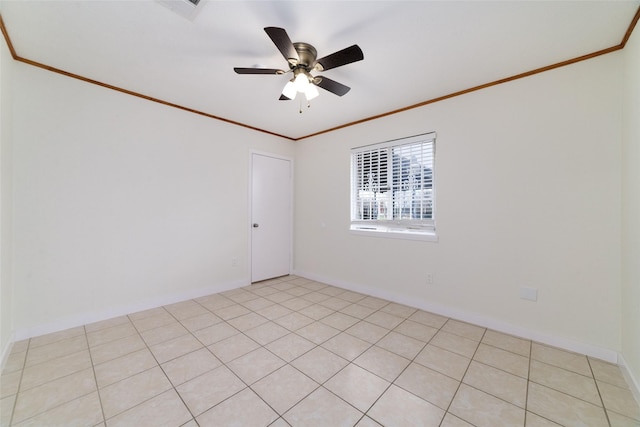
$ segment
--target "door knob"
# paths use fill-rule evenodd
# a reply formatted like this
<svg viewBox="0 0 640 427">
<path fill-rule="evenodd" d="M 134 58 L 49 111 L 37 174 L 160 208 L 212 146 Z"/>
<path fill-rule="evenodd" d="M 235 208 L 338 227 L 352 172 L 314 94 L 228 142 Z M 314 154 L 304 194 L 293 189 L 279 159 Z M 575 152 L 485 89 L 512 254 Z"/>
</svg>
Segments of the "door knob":
<svg viewBox="0 0 640 427">
<path fill-rule="evenodd" d="M 257 223 L 253 223 L 253 228 L 258 228 L 259 226 L 259 224 Z"/>
</svg>

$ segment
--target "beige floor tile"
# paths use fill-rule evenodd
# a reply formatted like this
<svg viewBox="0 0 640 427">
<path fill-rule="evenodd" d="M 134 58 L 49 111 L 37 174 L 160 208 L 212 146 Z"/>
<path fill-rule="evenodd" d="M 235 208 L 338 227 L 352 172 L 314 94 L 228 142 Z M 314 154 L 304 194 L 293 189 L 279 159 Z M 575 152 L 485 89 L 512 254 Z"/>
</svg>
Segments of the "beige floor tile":
<svg viewBox="0 0 640 427">
<path fill-rule="evenodd" d="M 429 342 L 438 331 L 438 329 L 428 326 L 422 324 L 411 320 L 406 320 L 398 325 L 393 331 L 403 334 L 403 335 L 411 337 L 425 343 Z"/>
<path fill-rule="evenodd" d="M 68 329 L 57 332 L 39 336 L 30 339 L 29 348 L 31 351 L 38 347 L 54 343 L 58 341 L 85 335 L 85 330 L 83 326 Z"/>
<path fill-rule="evenodd" d="M 194 300 L 188 300 L 181 302 L 165 306 L 164 307 L 165 311 L 166 310 L 178 320 L 180 321 L 189 318 L 209 313 L 210 312 Z"/>
<path fill-rule="evenodd" d="M 222 319 L 210 312 L 206 312 L 206 313 L 185 319 L 181 320 L 181 324 L 188 330 L 191 332 L 194 332 L 211 326 L 222 322 Z"/>
<path fill-rule="evenodd" d="M 486 329 L 478 326 L 456 320 L 450 318 L 440 330 L 447 332 L 470 339 L 476 341 L 480 341 L 485 333 Z"/>
<path fill-rule="evenodd" d="M 493 367 L 474 361 L 472 361 L 463 380 L 464 383 L 508 402 L 524 409 L 526 404 L 527 380 Z"/>
<path fill-rule="evenodd" d="M 598 427 L 607 427 L 608 423 L 603 408 L 597 406 L 576 398 L 530 381 L 529 385 L 527 403 L 527 410 L 566 427 L 577 427 L 581 426 Z"/>
<path fill-rule="evenodd" d="M 460 381 L 463 377 L 468 367 L 471 360 L 468 358 L 441 348 L 428 344 L 423 349 L 414 360 L 414 361 L 422 365 Z"/>
<path fill-rule="evenodd" d="M 383 427 L 383 426 L 367 416 L 365 416 L 359 420 L 355 427 Z"/>
<path fill-rule="evenodd" d="M 171 384 L 163 372 L 159 367 L 155 367 L 108 386 L 100 390 L 100 395 L 105 417 L 108 419 L 133 407 L 172 388 Z"/>
<path fill-rule="evenodd" d="M 254 328 L 245 331 L 245 334 L 261 345 L 265 345 L 282 337 L 289 334 L 289 330 L 273 322 L 269 321 L 268 322 Z"/>
<path fill-rule="evenodd" d="M 459 382 L 449 377 L 418 364 L 412 363 L 406 369 L 397 379 L 394 384 L 445 410 L 448 408 L 459 386 Z"/>
<path fill-rule="evenodd" d="M 319 322 L 315 322 L 308 325 L 297 330 L 295 333 L 301 336 L 318 345 L 319 345 L 341 332 L 339 330 Z"/>
<path fill-rule="evenodd" d="M 345 292 L 345 290 L 341 288 L 333 286 L 326 286 L 326 285 L 321 288 L 315 289 L 319 292 L 321 292 L 331 296 L 334 297 L 341 295 Z"/>
<path fill-rule="evenodd" d="M 532 381 L 545 386 L 581 399 L 598 406 L 603 406 L 593 378 L 587 377 L 555 366 L 532 360 L 530 367 L 530 381 Z"/>
<path fill-rule="evenodd" d="M 295 297 L 282 302 L 280 304 L 285 307 L 291 310 L 295 311 L 302 310 L 307 307 L 313 304 L 312 302 L 300 297 Z"/>
<path fill-rule="evenodd" d="M 240 331 L 247 331 L 269 321 L 265 318 L 256 313 L 252 312 L 226 321 L 232 326 Z"/>
<path fill-rule="evenodd" d="M 478 427 L 509 427 L 524 426 L 525 413 L 524 409 L 515 406 L 495 397 L 464 384 L 461 385 L 448 411 L 454 415 Z"/>
<path fill-rule="evenodd" d="M 315 347 L 317 345 L 293 333 L 291 333 L 265 346 L 270 351 L 285 361 L 290 362 Z"/>
<path fill-rule="evenodd" d="M 163 426 L 169 427 L 176 426 L 180 426 L 192 419 L 192 416 L 178 395 L 175 390 L 171 389 L 136 406 L 114 417 L 107 420 L 107 427 L 154 426 L 160 427 Z"/>
<path fill-rule="evenodd" d="M 0 426 L 9 426 L 11 419 L 13 415 L 13 411 L 16 399 L 16 395 L 11 395 L 0 399 Z"/>
<path fill-rule="evenodd" d="M 368 296 L 358 302 L 358 304 L 371 308 L 378 310 L 389 304 L 389 301 L 384 300 L 376 297 Z"/>
<path fill-rule="evenodd" d="M 207 349 L 203 348 L 172 360 L 163 364 L 162 368 L 167 376 L 174 386 L 177 386 L 221 366 L 221 362 Z"/>
<path fill-rule="evenodd" d="M 260 347 L 260 345 L 244 334 L 237 334 L 215 343 L 207 348 L 219 359 L 224 363 L 227 363 L 252 351 Z"/>
<path fill-rule="evenodd" d="M 320 387 L 290 410 L 284 416 L 285 420 L 293 427 L 305 427 L 309 426 L 320 427 L 353 427 L 362 416 L 362 413 L 322 387 Z"/>
<path fill-rule="evenodd" d="M 376 311 L 375 309 L 354 303 L 341 309 L 340 312 L 362 320 L 370 315 Z"/>
<path fill-rule="evenodd" d="M 382 394 L 389 387 L 390 383 L 358 366 L 353 364 L 349 364 L 343 369 L 325 383 L 324 387 L 340 397 L 361 411 L 365 413 Z"/>
<path fill-rule="evenodd" d="M 389 330 L 365 321 L 360 321 L 360 322 L 347 329 L 345 332 L 356 337 L 368 342 L 374 344 L 387 334 Z"/>
<path fill-rule="evenodd" d="M 359 319 L 340 312 L 336 312 L 320 320 L 320 322 L 342 331 L 352 326 L 360 321 Z"/>
<path fill-rule="evenodd" d="M 129 314 L 128 317 L 133 321 L 137 321 L 142 319 L 147 318 L 158 316 L 166 314 L 166 310 L 162 307 L 157 307 L 150 309 L 141 311 Z"/>
<path fill-rule="evenodd" d="M 283 366 L 285 362 L 264 348 L 259 348 L 238 358 L 227 364 L 227 366 L 247 384 L 250 385 L 274 371 Z"/>
<path fill-rule="evenodd" d="M 440 330 L 432 339 L 429 343 L 430 344 L 458 354 L 470 358 L 472 358 L 480 342 Z"/>
<path fill-rule="evenodd" d="M 525 415 L 525 427 L 563 427 L 559 424 L 555 423 L 547 419 L 533 413 L 527 411 Z"/>
<path fill-rule="evenodd" d="M 23 371 L 14 371 L 16 372 L 3 373 L 0 379 L 0 398 L 4 398 L 8 396 L 17 394 L 20 384 L 22 377 Z"/>
<path fill-rule="evenodd" d="M 157 362 L 149 350 L 145 348 L 136 352 L 109 361 L 99 365 L 96 365 L 94 369 L 97 383 L 99 388 L 103 388 L 109 385 L 147 370 L 153 367 L 157 366 Z"/>
<path fill-rule="evenodd" d="M 445 413 L 446 412 L 436 406 L 394 385 L 392 385 L 374 405 L 367 415 L 379 423 L 387 427 L 438 427 Z"/>
<path fill-rule="evenodd" d="M 523 339 L 491 330 L 487 330 L 482 340 L 482 343 L 518 354 L 528 358 L 531 352 L 531 341 Z"/>
<path fill-rule="evenodd" d="M 137 334 L 123 338 L 96 346 L 90 348 L 91 356 L 94 365 L 96 365 L 109 361 L 145 348 L 146 348 L 146 345 L 140 336 Z"/>
<path fill-rule="evenodd" d="M 251 388 L 266 402 L 281 415 L 294 406 L 317 388 L 320 385 L 290 365 L 286 365 L 251 385 Z"/>
<path fill-rule="evenodd" d="M 392 302 L 381 309 L 382 313 L 383 312 L 387 313 L 406 319 L 418 310 L 416 308 Z"/>
<path fill-rule="evenodd" d="M 29 366 L 24 369 L 20 387 L 22 391 L 27 390 L 45 383 L 92 367 L 91 358 L 88 349 L 84 349 L 79 352 L 46 361 L 42 363 Z"/>
<path fill-rule="evenodd" d="M 304 315 L 317 321 L 335 312 L 335 310 L 319 305 L 314 305 L 307 307 L 299 312 Z"/>
<path fill-rule="evenodd" d="M 185 383 L 177 387 L 176 390 L 193 415 L 197 416 L 247 387 L 234 373 L 225 366 L 220 366 L 212 371 L 208 372 Z"/>
<path fill-rule="evenodd" d="M 475 427 L 471 424 L 470 424 L 463 420 L 455 416 L 450 413 L 447 413 L 444 418 L 440 427 Z"/>
<path fill-rule="evenodd" d="M 424 347 L 426 343 L 423 342 L 396 332 L 392 331 L 375 344 L 376 345 L 404 357 L 408 359 L 413 359 Z"/>
<path fill-rule="evenodd" d="M 4 369 L 2 371 L 3 374 L 6 373 L 18 371 L 23 369 L 25 365 L 26 357 L 27 353 L 26 349 L 22 351 L 16 351 L 16 346 L 14 343 L 14 347 L 8 357 L 5 363 Z"/>
<path fill-rule="evenodd" d="M 345 291 L 339 295 L 339 298 L 354 303 L 363 299 L 366 298 L 366 295 L 357 292 L 349 291 Z"/>
<path fill-rule="evenodd" d="M 214 294 L 195 299 L 195 301 L 202 305 L 207 309 L 214 312 L 223 308 L 233 306 L 237 304 L 235 302 L 219 294 Z"/>
<path fill-rule="evenodd" d="M 390 382 L 394 381 L 409 364 L 409 360 L 389 351 L 376 346 L 372 346 L 360 356 L 353 361 L 356 364 Z"/>
<path fill-rule="evenodd" d="M 294 331 L 315 322 L 314 320 L 300 313 L 296 312 L 292 312 L 274 320 L 275 323 L 291 331 Z"/>
<path fill-rule="evenodd" d="M 144 331 L 140 334 L 143 338 L 146 344 L 150 346 L 175 338 L 188 334 L 189 332 L 183 325 L 176 321 L 160 327 Z"/>
<path fill-rule="evenodd" d="M 124 324 L 130 324 L 131 322 L 128 316 L 120 316 L 118 317 L 112 318 L 101 321 L 96 322 L 86 325 L 85 324 L 85 329 L 86 333 L 91 333 L 99 330 L 121 325 Z"/>
<path fill-rule="evenodd" d="M 448 318 L 428 312 L 419 310 L 411 315 L 408 319 L 422 324 L 428 326 L 433 327 L 439 329 L 447 322 Z"/>
<path fill-rule="evenodd" d="M 211 409 L 198 417 L 197 418 L 199 425 L 203 427 L 226 426 L 267 426 L 277 419 L 278 415 L 251 390 L 247 388 Z"/>
<path fill-rule="evenodd" d="M 251 313 L 251 311 L 245 307 L 239 304 L 232 304 L 234 305 L 227 306 L 214 310 L 213 309 L 213 313 L 220 318 L 226 321 Z"/>
<path fill-rule="evenodd" d="M 322 347 L 350 361 L 359 356 L 371 346 L 371 344 L 365 341 L 343 332 L 335 336 L 322 344 Z"/>
<path fill-rule="evenodd" d="M 630 418 L 624 416 L 611 411 L 607 411 L 607 415 L 608 415 L 611 427 L 636 427 L 640 426 L 640 422 L 638 420 Z"/>
<path fill-rule="evenodd" d="M 107 328 L 96 330 L 96 331 L 87 333 L 87 338 L 89 345 L 91 348 L 127 337 L 134 335 L 138 335 L 138 332 L 131 322 L 123 323 Z"/>
<path fill-rule="evenodd" d="M 132 322 L 137 330 L 141 333 L 147 330 L 152 329 L 158 328 L 178 321 L 170 314 L 166 310 L 162 309 L 162 310 L 151 316 L 140 318 L 131 318 Z"/>
<path fill-rule="evenodd" d="M 82 335 L 64 339 L 35 348 L 29 348 L 26 358 L 25 364 L 25 368 L 61 357 L 73 354 L 79 352 L 88 348 L 87 339 L 86 335 Z"/>
<path fill-rule="evenodd" d="M 382 311 L 378 311 L 373 313 L 364 319 L 365 321 L 376 325 L 386 329 L 390 330 L 396 327 L 406 319 Z"/>
<path fill-rule="evenodd" d="M 235 302 L 240 304 L 257 298 L 257 296 L 253 293 L 242 290 L 241 292 L 235 292 L 238 290 L 234 290 L 232 294 L 225 294 L 226 297 Z"/>
<path fill-rule="evenodd" d="M 97 390 L 93 369 L 87 369 L 52 381 L 25 391 L 18 393 L 14 411 L 13 423 L 17 423 L 74 400 L 80 397 L 91 393 Z"/>
<path fill-rule="evenodd" d="M 265 298 L 255 298 L 257 299 L 252 299 L 252 300 L 241 303 L 241 305 L 253 311 L 255 311 L 274 305 L 275 303 Z"/>
<path fill-rule="evenodd" d="M 197 330 L 193 334 L 197 339 L 205 345 L 208 346 L 240 333 L 239 331 L 224 321 L 205 328 Z"/>
<path fill-rule="evenodd" d="M 265 298 L 275 303 L 281 304 L 281 303 L 290 299 L 294 298 L 296 297 L 283 291 L 278 292 L 270 294 L 265 296 Z"/>
<path fill-rule="evenodd" d="M 93 392 L 56 407 L 32 418 L 26 420 L 18 425 L 21 427 L 40 427 L 44 426 L 51 427 L 75 427 L 94 426 L 103 421 L 103 416 L 100 401 L 97 392 Z"/>
<path fill-rule="evenodd" d="M 529 358 L 494 347 L 483 344 L 480 344 L 473 359 L 477 361 L 497 368 L 526 379 L 529 374 Z"/>
<path fill-rule="evenodd" d="M 610 363 L 594 358 L 588 358 L 592 371 L 596 380 L 600 381 L 620 387 L 625 388 L 629 387 L 625 379 L 619 366 L 615 364 Z"/>
<path fill-rule="evenodd" d="M 598 381 L 598 388 L 602 397 L 602 400 L 606 409 L 617 413 L 636 420 L 637 420 L 640 425 L 640 407 L 633 396 L 632 392 L 627 388 L 623 388 L 603 382 Z"/>
<path fill-rule="evenodd" d="M 333 310 L 338 311 L 350 305 L 352 303 L 338 297 L 332 297 L 330 298 L 320 302 L 319 305 L 326 307 Z"/>
<path fill-rule="evenodd" d="M 318 292 L 314 291 L 310 291 L 310 292 L 303 295 L 301 297 L 306 300 L 314 303 L 318 303 L 322 301 L 324 301 L 330 298 L 331 298 L 331 296 Z"/>
<path fill-rule="evenodd" d="M 317 347 L 291 362 L 291 365 L 298 369 L 306 375 L 321 384 L 325 382 L 348 364 L 348 361 L 321 347 Z"/>
<path fill-rule="evenodd" d="M 295 288 L 292 288 L 287 290 L 287 292 L 293 295 L 298 297 L 306 295 L 313 292 L 315 292 L 311 290 L 303 287 L 299 287 Z"/>
<path fill-rule="evenodd" d="M 199 349 L 203 347 L 203 344 L 190 334 L 188 334 L 154 345 L 149 348 L 159 363 L 164 363 L 175 358 Z"/>
<path fill-rule="evenodd" d="M 552 347 L 547 346 L 533 342 L 532 345 L 531 358 L 536 360 L 568 370 L 572 371 L 585 376 L 592 376 L 592 372 L 586 356 Z"/>
<path fill-rule="evenodd" d="M 288 314 L 292 313 L 292 311 L 278 304 L 275 304 L 268 307 L 262 309 L 256 310 L 256 314 L 257 313 L 266 318 L 273 321 L 282 317 Z"/>
</svg>

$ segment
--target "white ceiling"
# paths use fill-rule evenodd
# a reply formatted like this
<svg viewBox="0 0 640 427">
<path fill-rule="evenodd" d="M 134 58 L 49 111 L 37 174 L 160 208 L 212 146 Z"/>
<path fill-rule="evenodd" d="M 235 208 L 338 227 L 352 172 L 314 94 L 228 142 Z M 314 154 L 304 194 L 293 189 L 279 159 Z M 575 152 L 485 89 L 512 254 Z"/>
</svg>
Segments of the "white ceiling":
<svg viewBox="0 0 640 427">
<path fill-rule="evenodd" d="M 16 53 L 20 57 L 130 91 L 295 139 L 529 71 L 619 45 L 640 6 L 640 0 L 572 1 L 202 1 L 192 19 L 185 18 L 155 0 L 131 1 L 73 1 L 1 0 L 0 12 Z M 343 98 L 320 89 L 320 95 L 299 115 L 300 101 L 278 101 L 281 91 L 290 75 L 236 75 L 232 68 L 257 66 L 288 69 L 285 60 L 263 30 L 267 25 L 285 28 L 292 40 L 313 44 L 321 57 L 356 43 L 363 49 L 365 60 L 327 71 L 323 75 L 353 88 Z"/>
</svg>

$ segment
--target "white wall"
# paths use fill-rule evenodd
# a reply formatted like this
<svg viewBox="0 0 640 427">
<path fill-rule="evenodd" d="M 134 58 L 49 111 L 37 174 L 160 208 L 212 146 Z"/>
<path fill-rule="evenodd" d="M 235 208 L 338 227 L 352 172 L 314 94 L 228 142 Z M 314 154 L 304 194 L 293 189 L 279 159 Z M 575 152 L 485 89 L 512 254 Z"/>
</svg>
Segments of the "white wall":
<svg viewBox="0 0 640 427">
<path fill-rule="evenodd" d="M 636 381 L 636 390 L 640 390 L 640 331 L 640 119 L 640 36 L 637 28 L 624 50 L 625 58 L 625 86 L 623 134 L 622 169 L 623 174 L 622 187 L 622 308 L 622 354 L 628 367 Z"/>
<path fill-rule="evenodd" d="M 0 104 L 0 367 L 6 359 L 13 337 L 13 295 L 12 272 L 12 220 L 13 216 L 12 211 L 13 192 L 12 187 L 12 112 L 11 108 L 12 102 L 12 84 L 11 84 L 13 60 L 5 43 L 0 43 Z"/>
<path fill-rule="evenodd" d="M 293 155 L 293 144 L 288 141 L 157 104 L 18 63 L 14 78 L 14 233 L 15 327 L 18 339 L 196 295 L 247 284 L 249 279 L 248 252 L 248 181 L 249 151 L 254 148 L 287 156 Z M 232 258 L 239 259 L 239 266 L 232 267 Z"/>
<path fill-rule="evenodd" d="M 296 143 L 296 185 L 295 268 L 296 272 L 501 329 L 560 344 L 611 360 L 620 349 L 620 254 L 621 78 L 622 56 L 619 52 L 309 139 Z M 436 167 L 438 243 L 356 236 L 349 234 L 349 151 L 353 147 L 431 131 L 437 132 Z M 539 289 L 538 302 L 528 302 L 518 298 L 520 285 Z M 426 286 L 426 273 L 433 273 L 434 284 Z"/>
</svg>

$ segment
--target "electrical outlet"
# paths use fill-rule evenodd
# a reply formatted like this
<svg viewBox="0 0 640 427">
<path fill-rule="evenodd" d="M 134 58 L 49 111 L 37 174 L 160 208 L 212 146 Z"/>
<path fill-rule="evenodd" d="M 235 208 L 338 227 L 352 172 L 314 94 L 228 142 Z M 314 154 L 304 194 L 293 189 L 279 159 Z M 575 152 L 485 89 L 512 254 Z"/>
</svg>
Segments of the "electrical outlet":
<svg viewBox="0 0 640 427">
<path fill-rule="evenodd" d="M 429 273 L 426 276 L 426 284 L 428 285 L 432 285 L 434 283 L 433 274 Z"/>
</svg>

